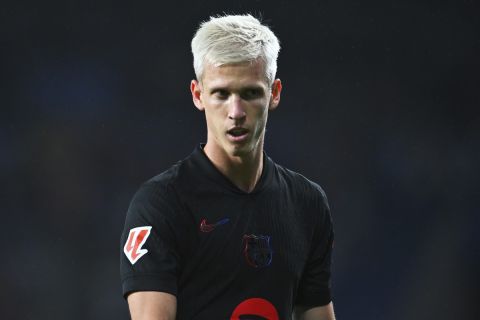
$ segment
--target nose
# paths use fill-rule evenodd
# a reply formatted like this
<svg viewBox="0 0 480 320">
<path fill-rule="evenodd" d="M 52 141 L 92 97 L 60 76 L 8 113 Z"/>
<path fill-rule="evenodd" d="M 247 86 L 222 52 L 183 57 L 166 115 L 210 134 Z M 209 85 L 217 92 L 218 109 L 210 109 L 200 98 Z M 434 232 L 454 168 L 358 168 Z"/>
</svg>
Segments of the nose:
<svg viewBox="0 0 480 320">
<path fill-rule="evenodd" d="M 228 117 L 233 120 L 240 120 L 246 117 L 246 113 L 244 107 L 242 103 L 242 99 L 238 96 L 237 95 L 233 95 L 231 96 L 231 100 L 229 103 L 229 110 Z"/>
</svg>

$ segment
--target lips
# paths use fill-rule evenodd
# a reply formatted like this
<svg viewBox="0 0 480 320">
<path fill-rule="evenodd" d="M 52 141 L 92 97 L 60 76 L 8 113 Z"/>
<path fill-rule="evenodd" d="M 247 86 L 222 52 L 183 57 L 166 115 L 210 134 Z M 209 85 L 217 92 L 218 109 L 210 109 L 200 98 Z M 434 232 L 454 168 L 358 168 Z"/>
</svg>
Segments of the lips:
<svg viewBox="0 0 480 320">
<path fill-rule="evenodd" d="M 246 129 L 242 127 L 236 127 L 227 131 L 227 134 L 232 141 L 235 142 L 240 142 L 244 141 L 247 137 L 249 132 L 248 129 Z"/>
<path fill-rule="evenodd" d="M 244 128 L 240 127 L 236 127 L 236 128 L 231 129 L 227 131 L 228 134 L 236 137 L 241 136 L 249 132 L 248 131 L 248 130 Z"/>
</svg>

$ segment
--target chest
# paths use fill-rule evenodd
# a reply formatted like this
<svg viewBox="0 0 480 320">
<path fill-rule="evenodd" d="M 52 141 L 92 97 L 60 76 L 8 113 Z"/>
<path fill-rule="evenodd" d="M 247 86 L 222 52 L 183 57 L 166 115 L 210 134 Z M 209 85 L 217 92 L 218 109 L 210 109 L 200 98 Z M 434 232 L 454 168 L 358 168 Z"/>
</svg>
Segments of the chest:
<svg viewBox="0 0 480 320">
<path fill-rule="evenodd" d="M 225 279 L 231 277 L 233 282 L 246 278 L 258 281 L 274 281 L 281 279 L 293 286 L 298 282 L 308 257 L 312 230 L 311 213 L 306 205 L 281 192 L 272 192 L 263 194 L 249 195 L 240 195 L 220 193 L 203 194 L 189 199 L 186 206 L 196 231 L 190 246 L 191 250 L 185 264 L 185 270 L 187 274 L 195 273 L 201 274 L 206 278 L 221 276 Z"/>
</svg>

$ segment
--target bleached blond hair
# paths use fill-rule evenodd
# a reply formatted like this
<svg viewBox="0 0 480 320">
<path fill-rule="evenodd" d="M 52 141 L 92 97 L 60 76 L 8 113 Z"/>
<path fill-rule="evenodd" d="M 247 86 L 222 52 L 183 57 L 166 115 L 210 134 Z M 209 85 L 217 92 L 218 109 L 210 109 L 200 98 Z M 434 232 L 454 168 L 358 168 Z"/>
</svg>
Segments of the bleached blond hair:
<svg viewBox="0 0 480 320">
<path fill-rule="evenodd" d="M 277 59 L 280 48 L 279 40 L 271 30 L 257 19 L 249 14 L 245 15 L 230 15 L 211 17 L 209 21 L 202 22 L 191 42 L 192 51 L 194 59 L 194 68 L 197 80 L 201 81 L 204 69 L 205 63 L 209 63 L 216 67 L 229 64 L 248 62 L 253 62 L 259 58 L 264 62 L 265 70 L 265 76 L 270 86 L 273 82 L 276 74 L 277 66 Z"/>
</svg>

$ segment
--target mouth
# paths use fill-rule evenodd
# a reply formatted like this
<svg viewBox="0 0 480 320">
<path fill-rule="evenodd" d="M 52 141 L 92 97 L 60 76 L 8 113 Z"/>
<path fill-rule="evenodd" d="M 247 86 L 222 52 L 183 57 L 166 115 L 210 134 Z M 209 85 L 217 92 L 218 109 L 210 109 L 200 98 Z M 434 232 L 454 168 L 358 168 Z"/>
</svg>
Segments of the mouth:
<svg viewBox="0 0 480 320">
<path fill-rule="evenodd" d="M 227 134 L 232 141 L 235 142 L 240 142 L 244 141 L 247 137 L 249 132 L 249 130 L 241 127 L 236 127 L 227 131 Z"/>
</svg>

